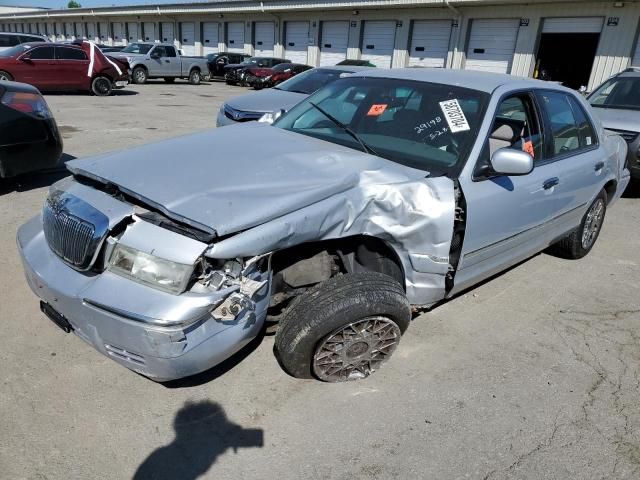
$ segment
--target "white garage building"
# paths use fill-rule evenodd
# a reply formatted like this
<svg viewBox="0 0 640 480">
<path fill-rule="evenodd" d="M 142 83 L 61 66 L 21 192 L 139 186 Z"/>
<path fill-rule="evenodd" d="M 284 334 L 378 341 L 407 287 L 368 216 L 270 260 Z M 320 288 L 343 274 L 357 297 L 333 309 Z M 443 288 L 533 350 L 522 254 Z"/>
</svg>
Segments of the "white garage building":
<svg viewBox="0 0 640 480">
<path fill-rule="evenodd" d="M 99 8 L 0 12 L 0 31 L 41 33 L 54 40 L 86 38 L 105 44 L 124 44 L 136 41 L 164 41 L 176 43 L 188 56 L 226 51 L 268 56 L 283 56 L 293 61 L 315 65 L 332 65 L 346 58 L 367 60 L 379 67 L 418 67 L 474 69 L 562 81 L 576 88 L 582 85 L 592 88 L 605 79 L 631 65 L 640 65 L 640 1 L 540 0 L 350 0 L 219 0 L 215 2 L 203 2 Z"/>
</svg>

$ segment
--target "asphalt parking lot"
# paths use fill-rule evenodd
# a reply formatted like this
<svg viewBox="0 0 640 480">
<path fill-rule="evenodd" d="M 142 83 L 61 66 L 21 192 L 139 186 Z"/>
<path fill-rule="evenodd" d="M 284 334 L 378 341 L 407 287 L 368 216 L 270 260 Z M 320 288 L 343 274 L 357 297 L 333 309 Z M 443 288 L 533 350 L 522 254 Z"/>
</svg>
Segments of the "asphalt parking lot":
<svg viewBox="0 0 640 480">
<path fill-rule="evenodd" d="M 268 335 L 228 361 L 199 377 L 167 386 L 149 381 L 105 358 L 74 335 L 66 335 L 40 313 L 37 300 L 25 282 L 15 244 L 16 228 L 39 211 L 50 183 L 65 174 L 60 172 L 32 176 L 0 185 L 0 315 L 5 339 L 0 351 L 0 479 L 180 478 L 253 479 L 639 479 L 640 471 L 640 188 L 633 189 L 608 212 L 602 234 L 591 254 L 581 261 L 569 261 L 542 254 L 415 319 L 391 361 L 368 380 L 341 385 L 293 379 L 282 372 L 273 355 L 273 337 Z M 105 99 L 84 95 L 46 95 L 64 136 L 66 158 L 82 157 L 212 128 L 221 102 L 245 89 L 214 82 L 195 87 L 180 81 L 173 85 L 158 82 L 129 88 Z"/>
</svg>

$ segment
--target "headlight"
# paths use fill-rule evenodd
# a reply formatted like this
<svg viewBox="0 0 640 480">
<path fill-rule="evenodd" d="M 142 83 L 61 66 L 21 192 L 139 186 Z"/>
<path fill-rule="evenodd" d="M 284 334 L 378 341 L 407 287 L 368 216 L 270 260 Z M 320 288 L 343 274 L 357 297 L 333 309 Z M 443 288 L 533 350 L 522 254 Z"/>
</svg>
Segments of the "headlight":
<svg viewBox="0 0 640 480">
<path fill-rule="evenodd" d="M 117 244 L 114 249 L 109 259 L 108 270 L 135 281 L 172 294 L 179 294 L 184 291 L 190 279 L 194 266 L 181 264 L 166 260 L 123 245 Z"/>
<path fill-rule="evenodd" d="M 267 113 L 260 117 L 258 121 L 259 122 L 271 124 L 277 120 L 284 113 L 281 109 L 280 111 Z"/>
</svg>

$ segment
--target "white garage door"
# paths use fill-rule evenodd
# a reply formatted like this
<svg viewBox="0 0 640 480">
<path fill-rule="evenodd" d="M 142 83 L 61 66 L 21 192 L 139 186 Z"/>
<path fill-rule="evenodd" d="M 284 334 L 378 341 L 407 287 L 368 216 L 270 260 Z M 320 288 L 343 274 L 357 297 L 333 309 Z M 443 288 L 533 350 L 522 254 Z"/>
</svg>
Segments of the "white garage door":
<svg viewBox="0 0 640 480">
<path fill-rule="evenodd" d="M 180 25 L 181 38 L 180 39 L 181 44 L 181 48 L 185 56 L 191 56 L 195 55 L 195 24 L 192 22 L 182 22 Z"/>
<path fill-rule="evenodd" d="M 376 66 L 382 68 L 389 68 L 391 65 L 395 41 L 396 21 L 365 21 L 362 39 L 361 54 L 362 60 L 368 60 Z"/>
<path fill-rule="evenodd" d="M 31 23 L 30 26 L 30 33 L 37 34 L 38 32 L 37 27 L 37 23 Z"/>
<path fill-rule="evenodd" d="M 328 21 L 322 23 L 320 49 L 320 66 L 331 66 L 335 65 L 346 58 L 347 54 L 349 34 L 349 21 Z"/>
<path fill-rule="evenodd" d="M 126 37 L 124 31 L 124 24 L 121 22 L 117 22 L 112 24 L 113 36 L 113 40 L 115 45 L 126 45 Z"/>
<path fill-rule="evenodd" d="M 64 27 L 62 23 L 58 22 L 54 23 L 55 31 L 55 36 L 57 41 L 61 41 L 65 39 L 64 31 Z"/>
<path fill-rule="evenodd" d="M 98 25 L 98 31 L 100 42 L 101 43 L 106 44 L 109 40 L 110 36 L 109 27 L 107 22 L 99 22 Z"/>
<path fill-rule="evenodd" d="M 204 22 L 202 25 L 202 34 L 203 54 L 205 55 L 218 52 L 219 26 L 219 24 L 214 22 Z"/>
<path fill-rule="evenodd" d="M 244 52 L 244 24 L 241 22 L 231 22 L 227 24 L 227 51 L 235 53 L 240 53 Z"/>
<path fill-rule="evenodd" d="M 255 56 L 272 56 L 274 53 L 274 45 L 275 35 L 273 22 L 255 22 L 254 39 L 254 46 Z"/>
<path fill-rule="evenodd" d="M 140 36 L 139 35 L 137 22 L 128 22 L 127 25 L 127 39 L 128 43 L 136 42 L 139 41 Z"/>
<path fill-rule="evenodd" d="M 69 22 L 65 22 L 65 39 L 69 41 L 75 39 L 74 27 L 73 23 Z"/>
<path fill-rule="evenodd" d="M 97 35 L 96 28 L 96 24 L 93 22 L 89 22 L 86 24 L 87 32 L 87 38 L 92 41 L 96 41 Z"/>
<path fill-rule="evenodd" d="M 151 22 L 145 22 L 143 23 L 144 35 L 144 41 L 149 42 L 154 42 L 157 40 L 156 36 L 155 27 L 155 23 Z"/>
<path fill-rule="evenodd" d="M 451 20 L 429 20 L 427 21 L 414 21 L 410 46 L 409 66 L 419 66 L 437 68 L 445 68 L 447 56 L 448 55 L 452 24 Z"/>
<path fill-rule="evenodd" d="M 75 34 L 77 38 L 81 39 L 85 39 L 86 37 L 86 33 L 84 27 L 84 23 L 79 22 L 75 22 Z"/>
<path fill-rule="evenodd" d="M 472 21 L 472 25 L 465 69 L 501 73 L 509 73 L 511 69 L 519 27 L 519 19 L 499 19 L 483 20 L 477 19 Z"/>
<path fill-rule="evenodd" d="M 285 57 L 295 63 L 307 64 L 307 60 L 309 33 L 309 22 L 286 22 L 285 27 Z"/>
<path fill-rule="evenodd" d="M 167 43 L 175 43 L 174 26 L 174 22 L 161 22 L 161 41 Z"/>
<path fill-rule="evenodd" d="M 601 33 L 604 19 L 601 17 L 567 17 L 563 18 L 548 18 L 544 20 L 543 29 L 542 33 Z"/>
</svg>

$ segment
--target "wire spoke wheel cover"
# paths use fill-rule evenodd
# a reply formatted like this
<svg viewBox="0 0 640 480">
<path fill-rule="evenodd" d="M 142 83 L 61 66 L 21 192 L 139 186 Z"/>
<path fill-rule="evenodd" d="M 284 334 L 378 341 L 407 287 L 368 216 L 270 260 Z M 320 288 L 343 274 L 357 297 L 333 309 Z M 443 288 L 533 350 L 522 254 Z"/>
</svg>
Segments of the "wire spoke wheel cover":
<svg viewBox="0 0 640 480">
<path fill-rule="evenodd" d="M 314 354 L 313 361 L 313 370 L 319 379 L 329 382 L 339 382 L 366 378 L 388 360 L 398 345 L 401 335 L 401 331 L 397 324 L 387 317 L 379 316 L 372 316 L 343 326 L 331 333 L 321 341 Z"/>
<path fill-rule="evenodd" d="M 593 244 L 598 235 L 603 222 L 605 207 L 603 199 L 599 198 L 591 207 L 588 212 L 585 221 L 582 233 L 581 244 L 584 249 L 589 249 Z"/>
</svg>

